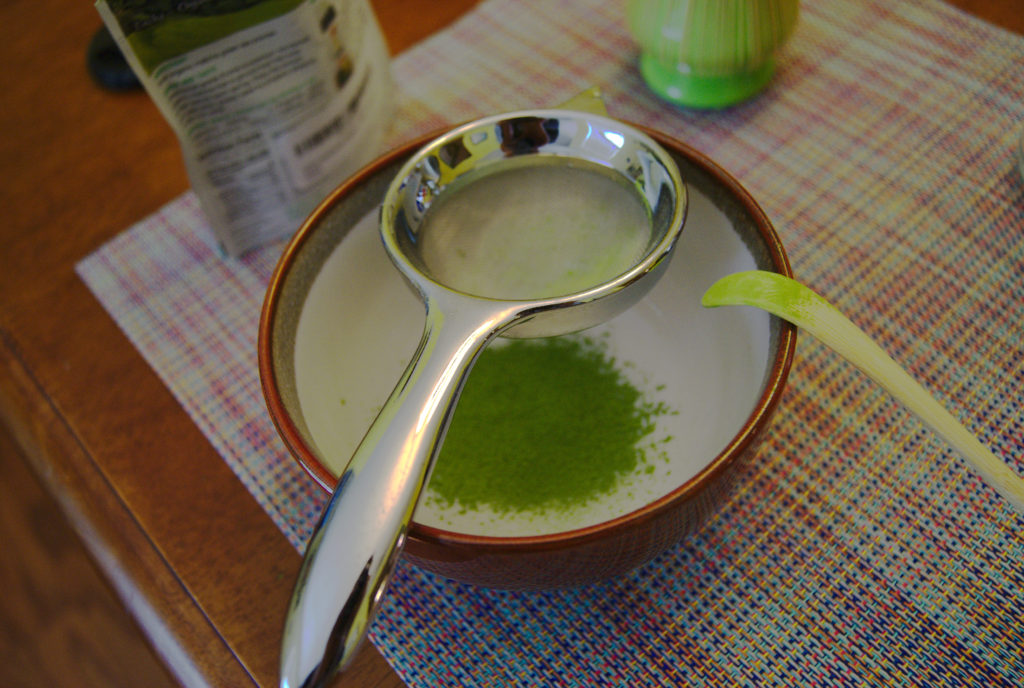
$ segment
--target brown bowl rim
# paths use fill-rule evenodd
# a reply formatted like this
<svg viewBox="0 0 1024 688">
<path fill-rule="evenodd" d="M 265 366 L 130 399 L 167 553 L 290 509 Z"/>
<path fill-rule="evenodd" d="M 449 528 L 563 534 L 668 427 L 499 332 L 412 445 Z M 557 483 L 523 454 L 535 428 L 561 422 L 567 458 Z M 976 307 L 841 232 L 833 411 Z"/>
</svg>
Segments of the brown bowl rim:
<svg viewBox="0 0 1024 688">
<path fill-rule="evenodd" d="M 741 456 L 759 433 L 765 429 L 781 397 L 793 360 L 796 341 L 796 327 L 781 320 L 777 349 L 761 395 L 745 422 L 729 444 L 697 474 L 659 499 L 618 517 L 582 528 L 535 536 L 502 537 L 465 534 L 412 522 L 408 534 L 409 539 L 432 544 L 495 554 L 530 551 L 544 551 L 577 546 L 607 536 L 609 532 L 639 528 L 647 521 L 657 518 L 676 504 L 693 498 Z M 337 478 L 307 445 L 285 408 L 276 383 L 271 346 L 275 312 L 286 276 L 296 257 L 324 215 L 356 188 L 381 170 L 408 156 L 452 128 L 448 127 L 420 136 L 377 158 L 332 191 L 310 214 L 284 249 L 271 278 L 264 299 L 258 333 L 258 360 L 261 385 L 271 418 L 291 455 L 325 491 L 332 494 Z M 707 156 L 681 141 L 642 125 L 626 122 L 701 169 L 731 194 L 750 216 L 764 242 L 775 271 L 789 277 L 793 276 L 786 252 L 773 226 L 761 207 L 738 181 Z"/>
</svg>

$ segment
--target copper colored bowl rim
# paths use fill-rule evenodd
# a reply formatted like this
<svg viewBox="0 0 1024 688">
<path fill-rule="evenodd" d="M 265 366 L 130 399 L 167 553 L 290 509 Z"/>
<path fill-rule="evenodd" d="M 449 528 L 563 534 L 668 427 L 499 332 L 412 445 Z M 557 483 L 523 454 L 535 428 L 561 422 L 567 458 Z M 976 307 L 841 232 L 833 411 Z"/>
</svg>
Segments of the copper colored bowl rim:
<svg viewBox="0 0 1024 688">
<path fill-rule="evenodd" d="M 796 327 L 782 320 L 771 366 L 756 405 L 728 445 L 698 473 L 667 494 L 635 510 L 612 519 L 582 528 L 535 536 L 500 537 L 465 534 L 412 522 L 407 536 L 412 540 L 481 553 L 539 552 L 573 547 L 614 535 L 617 531 L 635 530 L 679 504 L 694 498 L 733 464 L 767 425 L 781 397 L 792 364 L 796 340 Z M 324 217 L 362 183 L 387 167 L 411 155 L 448 129 L 424 135 L 382 156 L 362 169 L 328 195 L 305 220 L 286 247 L 273 273 L 264 300 L 258 334 L 258 356 L 261 385 L 271 418 L 290 453 L 309 474 L 330 494 L 338 477 L 324 465 L 306 441 L 288 412 L 276 379 L 272 334 L 285 280 L 297 257 Z M 705 155 L 685 144 L 644 126 L 627 123 L 646 133 L 671 152 L 684 157 L 707 174 L 743 207 L 753 221 L 776 272 L 792 277 L 791 267 L 781 241 L 763 210 L 739 182 Z"/>
</svg>

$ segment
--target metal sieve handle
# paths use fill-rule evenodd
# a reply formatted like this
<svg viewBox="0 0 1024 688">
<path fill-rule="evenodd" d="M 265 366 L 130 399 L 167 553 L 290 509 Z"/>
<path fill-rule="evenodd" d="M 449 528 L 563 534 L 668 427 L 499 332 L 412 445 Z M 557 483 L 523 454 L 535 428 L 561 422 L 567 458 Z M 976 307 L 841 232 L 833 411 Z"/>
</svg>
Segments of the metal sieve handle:
<svg viewBox="0 0 1024 688">
<path fill-rule="evenodd" d="M 344 471 L 307 548 L 289 606 L 283 638 L 281 664 L 281 688 L 309 688 L 327 685 L 335 674 L 351 661 L 365 636 L 392 573 L 416 505 L 439 449 L 466 376 L 486 343 L 520 316 L 521 306 L 490 302 L 468 302 L 442 310 L 428 297 L 426 325 L 421 341 L 410 363 Z"/>
</svg>

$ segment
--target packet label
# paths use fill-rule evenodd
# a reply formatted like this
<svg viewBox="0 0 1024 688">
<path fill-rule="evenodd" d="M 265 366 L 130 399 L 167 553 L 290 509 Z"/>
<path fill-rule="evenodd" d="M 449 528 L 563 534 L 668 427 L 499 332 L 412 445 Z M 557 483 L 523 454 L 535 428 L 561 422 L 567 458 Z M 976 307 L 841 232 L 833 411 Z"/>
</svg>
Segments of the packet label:
<svg viewBox="0 0 1024 688">
<path fill-rule="evenodd" d="M 391 107 L 392 93 L 387 48 L 367 0 L 184 0 L 157 2 L 98 0 L 97 8 L 130 65 L 180 141 L 187 174 L 224 253 L 235 255 L 291 233 L 329 191 L 379 153 Z"/>
</svg>

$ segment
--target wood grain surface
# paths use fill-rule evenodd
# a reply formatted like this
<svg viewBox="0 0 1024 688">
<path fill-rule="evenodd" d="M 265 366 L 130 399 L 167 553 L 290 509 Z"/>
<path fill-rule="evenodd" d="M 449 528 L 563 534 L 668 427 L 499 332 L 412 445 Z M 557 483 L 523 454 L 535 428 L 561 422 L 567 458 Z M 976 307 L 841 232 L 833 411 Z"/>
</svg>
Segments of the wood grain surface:
<svg viewBox="0 0 1024 688">
<path fill-rule="evenodd" d="M 23 455 L 8 432 L 0 426 L 0 538 L 6 555 L 0 558 L 0 657 L 0 685 L 10 687 L 76 686 L 80 688 L 129 688 L 133 687 L 168 688 L 177 685 L 110 588 L 55 503 L 28 468 Z"/>
<path fill-rule="evenodd" d="M 0 201 L 4 214 L 0 260 L 0 420 L 10 432 L 0 437 L 0 526 L 3 596 L 0 606 L 0 685 L 26 687 L 61 685 L 158 686 L 172 683 L 141 643 L 143 636 L 177 681 L 186 686 L 276 686 L 280 627 L 300 558 L 73 272 L 75 263 L 132 224 L 181 194 L 188 187 L 176 138 L 144 92 L 113 94 L 97 88 L 86 75 L 84 53 L 100 21 L 91 1 L 8 0 L 0 4 Z M 463 14 L 477 0 L 375 0 L 373 4 L 393 54 L 401 51 Z M 402 683 L 369 645 L 339 685 L 349 688 L 384 688 Z M 1020 0 L 957 0 L 953 3 L 1014 31 L 1024 33 L 1024 3 Z M 91 578 L 92 566 L 61 529 L 66 517 L 107 582 Z M 31 477 L 17 472 L 22 463 L 30 467 L 49 496 L 35 490 Z M 62 671 L 81 671 L 69 684 Z M 118 612 L 118 603 L 129 612 L 135 623 Z"/>
</svg>

